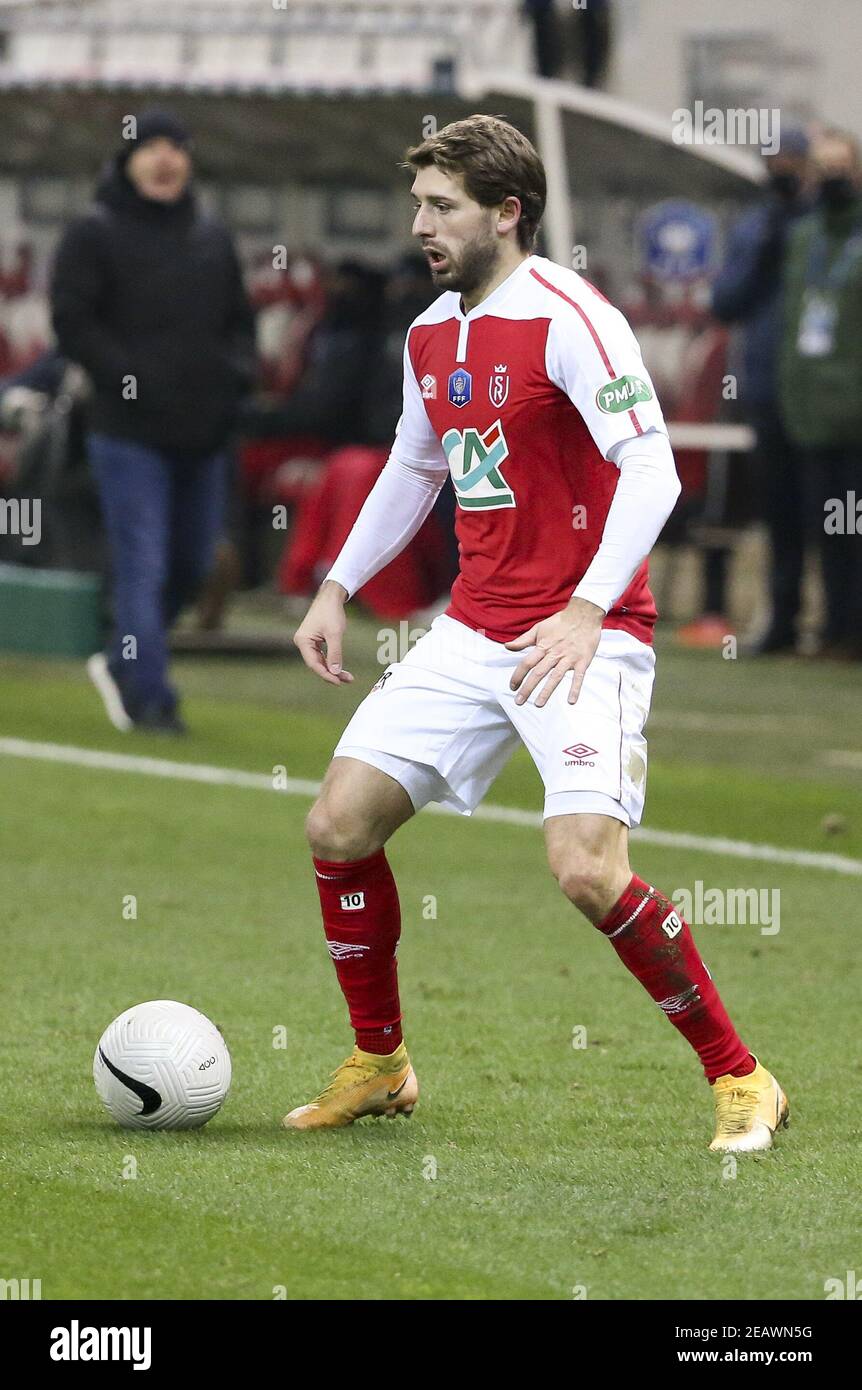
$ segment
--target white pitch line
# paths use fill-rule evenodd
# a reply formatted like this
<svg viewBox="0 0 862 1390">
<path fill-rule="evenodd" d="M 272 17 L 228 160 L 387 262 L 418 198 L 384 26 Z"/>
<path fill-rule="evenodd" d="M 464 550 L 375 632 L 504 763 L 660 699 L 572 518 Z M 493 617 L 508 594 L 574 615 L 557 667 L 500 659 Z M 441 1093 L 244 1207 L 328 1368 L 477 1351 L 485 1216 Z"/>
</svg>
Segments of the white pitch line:
<svg viewBox="0 0 862 1390">
<path fill-rule="evenodd" d="M 20 758 L 62 763 L 108 771 L 132 773 L 175 780 L 237 786 L 263 790 L 275 790 L 272 774 L 262 774 L 233 769 L 96 750 L 10 738 L 0 738 L 0 753 Z M 296 795 L 315 795 L 321 786 L 318 782 L 285 778 L 285 790 Z"/>
<path fill-rule="evenodd" d="M 822 754 L 822 760 L 827 766 L 857 770 L 862 770 L 862 751 L 856 750 L 828 750 Z"/>
<path fill-rule="evenodd" d="M 0 737 L 0 755 L 71 765 L 99 770 L 224 786 L 234 786 L 300 796 L 315 796 L 321 784 L 311 780 L 284 777 L 278 787 L 274 786 L 273 775 L 169 760 L 4 737 Z M 862 877 L 862 861 L 830 853 L 788 849 L 772 845 L 639 827 L 631 836 L 640 843 L 771 863 L 778 863 Z M 476 819 L 534 828 L 541 828 L 542 818 L 539 812 L 490 804 L 480 805 L 474 813 Z M 432 803 L 426 809 L 436 814 L 457 815 L 452 809 Z"/>
<path fill-rule="evenodd" d="M 664 708 L 649 713 L 648 729 L 660 729 L 683 730 L 692 732 L 756 734 L 758 738 L 765 736 L 786 737 L 788 728 L 794 725 L 801 729 L 810 727 L 811 719 L 808 714 L 796 714 L 784 712 L 777 716 L 773 713 L 763 714 L 728 715 L 703 711 L 680 710 Z"/>
</svg>

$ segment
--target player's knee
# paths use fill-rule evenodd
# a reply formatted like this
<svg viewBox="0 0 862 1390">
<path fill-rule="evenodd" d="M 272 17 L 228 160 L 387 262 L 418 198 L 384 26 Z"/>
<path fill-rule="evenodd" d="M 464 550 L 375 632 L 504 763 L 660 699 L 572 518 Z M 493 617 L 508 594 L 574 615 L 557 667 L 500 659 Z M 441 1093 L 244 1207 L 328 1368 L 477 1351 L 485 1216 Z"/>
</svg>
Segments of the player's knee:
<svg viewBox="0 0 862 1390">
<path fill-rule="evenodd" d="M 574 905 L 588 917 L 593 918 L 608 896 L 609 866 L 605 855 L 582 849 L 567 855 L 564 860 L 550 866 L 563 893 Z"/>
<path fill-rule="evenodd" d="M 321 797 L 313 806 L 306 819 L 306 838 L 315 857 L 337 861 L 347 861 L 362 858 L 374 852 L 378 846 L 371 843 L 368 827 L 361 824 L 353 814 L 328 797 Z"/>
</svg>

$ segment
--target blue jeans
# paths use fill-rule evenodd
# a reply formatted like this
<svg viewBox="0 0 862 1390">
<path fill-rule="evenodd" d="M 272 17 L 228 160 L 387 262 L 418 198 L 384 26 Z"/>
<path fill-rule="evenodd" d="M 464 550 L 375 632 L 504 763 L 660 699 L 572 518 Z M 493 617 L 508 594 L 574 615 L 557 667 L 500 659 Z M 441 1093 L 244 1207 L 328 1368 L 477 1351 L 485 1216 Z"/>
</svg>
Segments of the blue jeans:
<svg viewBox="0 0 862 1390">
<path fill-rule="evenodd" d="M 168 679 L 168 632 L 174 621 L 208 575 L 225 522 L 227 479 L 226 456 L 220 453 L 194 463 L 178 462 L 151 447 L 93 432 L 88 437 L 88 453 L 99 494 L 112 564 L 114 629 L 108 652 L 109 666 L 120 687 L 128 713 L 134 719 L 145 713 L 175 710 L 178 698 Z"/>
</svg>

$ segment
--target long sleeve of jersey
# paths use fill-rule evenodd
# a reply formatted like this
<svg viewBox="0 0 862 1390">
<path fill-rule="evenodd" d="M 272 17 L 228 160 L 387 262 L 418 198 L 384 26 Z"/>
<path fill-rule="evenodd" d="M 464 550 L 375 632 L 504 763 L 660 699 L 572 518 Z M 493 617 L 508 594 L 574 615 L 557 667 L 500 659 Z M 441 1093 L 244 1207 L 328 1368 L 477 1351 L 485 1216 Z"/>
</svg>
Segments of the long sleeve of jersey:
<svg viewBox="0 0 862 1390">
<path fill-rule="evenodd" d="M 588 600 L 608 612 L 625 590 L 640 565 L 652 548 L 675 504 L 681 489 L 669 440 L 665 434 L 653 429 L 638 437 L 625 440 L 609 450 L 609 457 L 621 472 L 608 513 L 599 547 L 572 596 Z"/>
</svg>

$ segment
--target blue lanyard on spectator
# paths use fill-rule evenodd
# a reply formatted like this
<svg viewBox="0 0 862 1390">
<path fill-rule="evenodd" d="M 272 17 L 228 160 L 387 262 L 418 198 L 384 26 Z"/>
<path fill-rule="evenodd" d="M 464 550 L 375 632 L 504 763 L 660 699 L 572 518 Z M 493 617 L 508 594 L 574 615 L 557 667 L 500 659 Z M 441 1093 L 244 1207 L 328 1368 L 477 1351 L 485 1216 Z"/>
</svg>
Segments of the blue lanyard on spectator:
<svg viewBox="0 0 862 1390">
<path fill-rule="evenodd" d="M 830 239 L 825 232 L 820 232 L 815 235 L 810 249 L 806 271 L 806 285 L 834 291 L 843 289 L 854 267 L 855 260 L 862 252 L 862 218 L 853 226 L 838 255 L 831 266 L 827 266 L 830 244 Z"/>
</svg>

